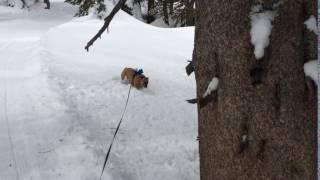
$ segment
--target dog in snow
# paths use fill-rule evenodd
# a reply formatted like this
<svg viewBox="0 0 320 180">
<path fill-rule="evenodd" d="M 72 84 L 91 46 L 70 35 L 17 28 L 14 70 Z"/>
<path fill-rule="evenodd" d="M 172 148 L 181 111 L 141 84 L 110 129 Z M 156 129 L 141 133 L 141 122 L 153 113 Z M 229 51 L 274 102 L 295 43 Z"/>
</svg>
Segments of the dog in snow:
<svg viewBox="0 0 320 180">
<path fill-rule="evenodd" d="M 138 89 L 145 88 L 147 88 L 149 82 L 149 78 L 144 75 L 143 74 L 143 70 L 141 69 L 126 68 L 128 67 L 124 68 L 121 74 L 121 79 L 124 80 L 128 80 L 130 84 Z"/>
</svg>

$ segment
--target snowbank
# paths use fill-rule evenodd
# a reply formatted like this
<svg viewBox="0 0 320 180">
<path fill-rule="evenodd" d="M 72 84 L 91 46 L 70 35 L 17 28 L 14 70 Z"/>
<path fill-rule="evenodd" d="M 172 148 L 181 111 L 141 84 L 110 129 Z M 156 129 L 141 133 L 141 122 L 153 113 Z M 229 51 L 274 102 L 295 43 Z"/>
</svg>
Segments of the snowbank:
<svg viewBox="0 0 320 180">
<path fill-rule="evenodd" d="M 117 15 L 111 25 L 109 34 L 105 33 L 90 49 L 89 53 L 84 50 L 85 44 L 97 31 L 102 25 L 103 21 L 95 19 L 94 15 L 73 19 L 77 8 L 61 2 L 52 1 L 51 11 L 44 10 L 42 3 L 31 7 L 30 12 L 0 7 L 0 52 L 1 56 L 0 61 L 0 140 L 0 179 L 67 180 L 79 180 L 98 179 L 106 152 L 117 123 L 123 110 L 129 86 L 121 83 L 120 74 L 124 66 L 143 68 L 150 81 L 148 89 L 138 90 L 132 89 L 131 95 L 126 114 L 112 151 L 103 179 L 108 180 L 172 180 L 199 179 L 197 128 L 197 118 L 196 107 L 188 104 L 183 100 L 196 95 L 194 77 L 187 77 L 184 68 L 192 55 L 194 28 L 162 29 L 147 25 L 122 12 Z M 8 128 L 11 133 L 11 141 L 8 135 Z"/>
<path fill-rule="evenodd" d="M 129 86 L 120 82 L 120 73 L 124 67 L 143 68 L 145 75 L 150 77 L 148 89 L 139 90 L 133 89 L 123 123 L 112 151 L 110 159 L 105 172 L 105 179 L 124 180 L 155 180 L 172 179 L 176 180 L 199 179 L 197 129 L 197 118 L 196 107 L 188 104 L 184 100 L 195 95 L 195 85 L 194 78 L 187 77 L 184 70 L 185 65 L 192 54 L 194 28 L 163 29 L 154 27 L 141 22 L 123 12 L 119 12 L 110 26 L 110 34 L 104 33 L 102 39 L 98 39 L 88 53 L 84 49 L 85 44 L 97 31 L 101 27 L 103 22 L 92 18 L 79 18 L 50 30 L 42 40 L 43 49 L 42 55 L 46 65 L 48 75 L 53 89 L 60 94 L 60 98 L 68 108 L 71 124 L 65 124 L 70 127 L 69 139 L 79 139 L 86 145 L 86 149 L 75 154 L 70 158 L 82 157 L 81 164 L 73 164 L 66 168 L 78 167 L 77 172 L 88 178 L 86 171 L 82 172 L 80 166 L 84 169 L 90 169 L 89 175 L 94 179 L 98 177 L 101 170 L 106 151 L 124 106 Z M 62 157 L 69 159 L 70 157 L 63 154 L 71 147 L 64 150 L 60 149 Z M 69 179 L 77 177 L 63 174 L 62 178 Z"/>
</svg>

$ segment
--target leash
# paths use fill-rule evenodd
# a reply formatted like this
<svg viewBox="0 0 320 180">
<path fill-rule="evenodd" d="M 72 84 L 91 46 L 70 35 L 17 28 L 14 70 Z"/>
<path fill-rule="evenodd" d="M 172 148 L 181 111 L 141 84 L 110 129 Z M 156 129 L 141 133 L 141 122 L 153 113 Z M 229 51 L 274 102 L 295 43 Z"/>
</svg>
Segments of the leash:
<svg viewBox="0 0 320 180">
<path fill-rule="evenodd" d="M 129 100 L 130 95 L 132 86 L 130 83 L 130 86 L 126 102 L 125 107 L 123 111 L 122 115 L 118 124 L 112 140 L 108 150 L 105 158 L 104 163 L 100 177 L 100 180 L 101 180 L 102 176 L 108 160 L 109 158 L 110 153 L 115 139 L 121 124 L 125 113 L 126 111 Z"/>
</svg>

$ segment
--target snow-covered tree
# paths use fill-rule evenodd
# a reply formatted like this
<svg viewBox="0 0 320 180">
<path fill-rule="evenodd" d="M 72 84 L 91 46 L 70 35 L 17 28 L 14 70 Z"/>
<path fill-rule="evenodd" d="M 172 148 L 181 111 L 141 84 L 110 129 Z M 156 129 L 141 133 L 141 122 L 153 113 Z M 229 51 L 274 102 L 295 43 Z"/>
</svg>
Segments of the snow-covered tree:
<svg viewBox="0 0 320 180">
<path fill-rule="evenodd" d="M 175 24 L 179 24 L 181 26 L 193 26 L 195 17 L 194 16 L 194 0 L 180 0 L 174 3 L 174 5 L 172 15 L 172 19 L 176 20 L 175 21 Z"/>
<path fill-rule="evenodd" d="M 142 10 L 143 6 L 145 6 L 146 5 L 144 0 L 127 0 L 126 3 L 120 8 L 129 14 L 133 16 L 137 19 L 141 21 L 145 21 L 143 17 L 143 13 Z"/>
<path fill-rule="evenodd" d="M 154 17 L 154 19 L 160 20 L 164 22 L 166 24 L 173 27 L 190 26 L 194 25 L 194 0 L 156 0 L 149 4 L 147 5 L 151 7 L 148 7 L 148 15 L 150 15 Z"/>
<path fill-rule="evenodd" d="M 150 23 L 155 22 L 154 25 L 175 27 L 188 26 L 194 26 L 194 0 L 127 0 L 121 7 L 121 9 L 143 22 Z M 119 1 L 107 0 L 65 0 L 65 2 L 75 5 L 79 5 L 79 9 L 75 16 L 84 16 L 89 14 L 90 9 L 93 9 L 97 15 L 101 18 L 105 17 L 106 11 L 106 2 L 115 3 Z"/>
<path fill-rule="evenodd" d="M 79 5 L 79 9 L 75 16 L 84 16 L 89 14 L 89 10 L 93 8 L 95 12 L 99 18 L 103 18 L 104 15 L 106 11 L 106 7 L 105 2 L 104 0 L 66 0 L 64 1 L 73 5 Z"/>
<path fill-rule="evenodd" d="M 24 9 L 24 8 L 28 8 L 33 5 L 40 2 L 38 1 L 40 0 L 0 0 L 0 5 L 8 6 L 13 7 L 21 8 Z M 48 0 L 43 0 L 43 1 L 46 5 L 45 9 L 50 9 L 50 1 Z"/>
<path fill-rule="evenodd" d="M 152 23 L 155 21 L 154 25 L 165 26 L 175 27 L 188 26 L 194 26 L 194 0 L 127 0 L 125 4 L 122 7 L 122 9 L 136 18 L 140 20 L 148 23 Z"/>
</svg>

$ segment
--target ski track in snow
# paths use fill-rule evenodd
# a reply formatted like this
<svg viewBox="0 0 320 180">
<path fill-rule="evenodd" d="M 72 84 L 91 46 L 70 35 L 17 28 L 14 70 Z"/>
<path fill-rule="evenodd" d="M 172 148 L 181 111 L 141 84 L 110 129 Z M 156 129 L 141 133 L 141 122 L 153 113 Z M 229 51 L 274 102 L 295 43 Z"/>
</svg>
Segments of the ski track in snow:
<svg viewBox="0 0 320 180">
<path fill-rule="evenodd" d="M 123 123 L 115 142 L 103 179 L 108 180 L 189 180 L 199 179 L 198 163 L 196 107 L 188 104 L 184 100 L 195 96 L 195 86 L 194 77 L 185 76 L 184 67 L 191 56 L 193 39 L 193 28 L 181 28 L 174 30 L 160 29 L 143 24 L 120 12 L 111 26 L 109 34 L 105 33 L 102 40 L 98 40 L 88 53 L 83 50 L 84 43 L 96 32 L 103 22 L 85 17 L 72 20 L 75 9 L 61 2 L 52 2 L 52 10 L 48 11 L 36 6 L 38 11 L 30 11 L 25 18 L 26 12 L 0 14 L 0 52 L 1 56 L 0 63 L 0 140 L 0 180 L 30 179 L 37 180 L 91 180 L 99 177 L 106 151 L 122 112 L 129 86 L 120 82 L 120 72 L 124 66 L 141 67 L 150 78 L 149 88 L 139 91 L 133 88 Z M 136 34 L 145 34 L 143 39 Z"/>
</svg>

